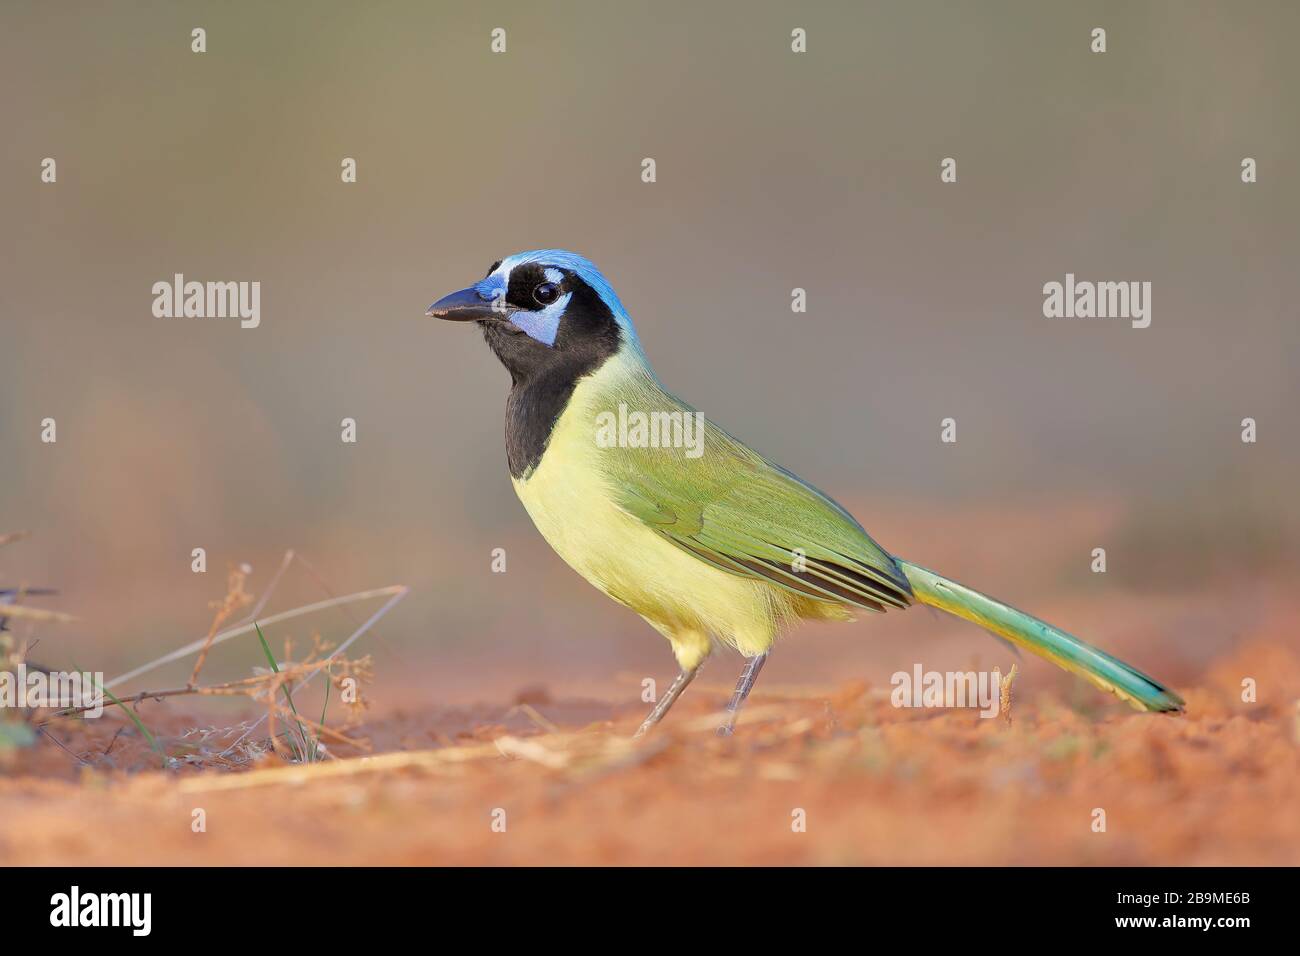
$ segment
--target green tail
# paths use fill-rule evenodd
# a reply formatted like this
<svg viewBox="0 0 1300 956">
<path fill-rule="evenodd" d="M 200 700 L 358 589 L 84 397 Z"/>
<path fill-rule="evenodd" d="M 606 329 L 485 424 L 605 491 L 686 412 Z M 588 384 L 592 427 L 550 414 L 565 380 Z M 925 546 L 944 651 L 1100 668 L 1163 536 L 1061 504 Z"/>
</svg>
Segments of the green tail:
<svg viewBox="0 0 1300 956">
<path fill-rule="evenodd" d="M 1151 712 L 1181 712 L 1186 705 L 1177 694 L 1129 665 L 1032 616 L 926 569 L 897 558 L 897 563 L 912 586 L 916 598 L 921 602 L 972 622 L 1049 660 L 1124 700 L 1136 709 Z"/>
</svg>

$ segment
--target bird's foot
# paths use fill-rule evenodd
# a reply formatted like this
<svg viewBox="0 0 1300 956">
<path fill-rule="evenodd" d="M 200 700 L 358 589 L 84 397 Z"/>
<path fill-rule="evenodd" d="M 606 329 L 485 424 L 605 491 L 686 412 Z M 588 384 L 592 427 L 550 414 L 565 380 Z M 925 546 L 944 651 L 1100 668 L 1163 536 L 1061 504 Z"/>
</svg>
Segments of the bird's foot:
<svg viewBox="0 0 1300 956">
<path fill-rule="evenodd" d="M 694 669 L 680 673 L 661 700 L 659 701 L 634 734 L 633 739 L 639 738 L 645 735 L 661 720 L 684 690 L 694 678 L 699 668 L 698 664 Z"/>
<path fill-rule="evenodd" d="M 767 658 L 768 654 L 764 653 L 749 659 L 741 676 L 731 699 L 726 708 L 726 717 L 722 725 L 717 728 L 716 735 L 720 737 L 728 737 L 733 736 L 738 713 L 752 689 Z"/>
</svg>

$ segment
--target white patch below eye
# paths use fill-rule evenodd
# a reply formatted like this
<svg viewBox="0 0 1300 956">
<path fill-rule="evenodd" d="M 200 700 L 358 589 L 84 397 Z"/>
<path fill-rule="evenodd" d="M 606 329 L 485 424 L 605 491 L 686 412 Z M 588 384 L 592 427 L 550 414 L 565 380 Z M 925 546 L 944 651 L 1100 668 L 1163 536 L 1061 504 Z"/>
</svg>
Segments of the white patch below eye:
<svg viewBox="0 0 1300 956">
<path fill-rule="evenodd" d="M 510 315 L 510 322 L 536 340 L 547 346 L 553 346 L 558 332 L 558 328 L 566 308 L 573 294 L 568 292 L 549 306 L 539 311 L 518 310 Z"/>
</svg>

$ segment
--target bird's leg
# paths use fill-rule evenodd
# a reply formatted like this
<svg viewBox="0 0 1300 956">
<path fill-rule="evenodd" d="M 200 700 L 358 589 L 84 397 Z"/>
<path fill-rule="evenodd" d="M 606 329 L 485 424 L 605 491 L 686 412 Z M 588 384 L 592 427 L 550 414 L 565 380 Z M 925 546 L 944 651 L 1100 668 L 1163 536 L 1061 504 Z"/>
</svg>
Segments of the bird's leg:
<svg viewBox="0 0 1300 956">
<path fill-rule="evenodd" d="M 768 655 L 763 653 L 749 659 L 726 709 L 726 716 L 722 725 L 717 728 L 717 736 L 729 736 L 733 733 L 738 712 L 752 689 Z"/>
<path fill-rule="evenodd" d="M 693 669 L 681 671 L 668 690 L 658 702 L 633 736 L 639 737 L 644 735 L 664 717 L 672 705 L 698 673 L 700 665 L 696 665 Z"/>
</svg>

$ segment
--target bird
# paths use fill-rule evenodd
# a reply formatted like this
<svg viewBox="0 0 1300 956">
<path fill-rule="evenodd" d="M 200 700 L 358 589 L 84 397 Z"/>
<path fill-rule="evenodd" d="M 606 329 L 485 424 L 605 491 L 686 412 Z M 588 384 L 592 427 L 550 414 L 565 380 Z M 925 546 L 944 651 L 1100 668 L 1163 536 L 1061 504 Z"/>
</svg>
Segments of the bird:
<svg viewBox="0 0 1300 956">
<path fill-rule="evenodd" d="M 512 380 L 505 411 L 506 461 L 514 490 L 539 532 L 564 561 L 608 597 L 634 611 L 669 641 L 680 672 L 635 732 L 643 736 L 662 720 L 717 647 L 735 648 L 746 662 L 716 732 L 733 735 L 738 715 L 778 637 L 803 620 L 851 620 L 854 613 L 905 609 L 919 602 L 964 619 L 1083 678 L 1143 712 L 1179 713 L 1186 706 L 1177 693 L 1126 663 L 1035 617 L 885 550 L 832 498 L 723 430 L 663 387 L 648 361 L 635 326 L 612 286 L 590 260 L 570 251 L 540 248 L 495 261 L 482 280 L 433 302 L 424 315 L 450 321 L 475 323 Z"/>
</svg>

